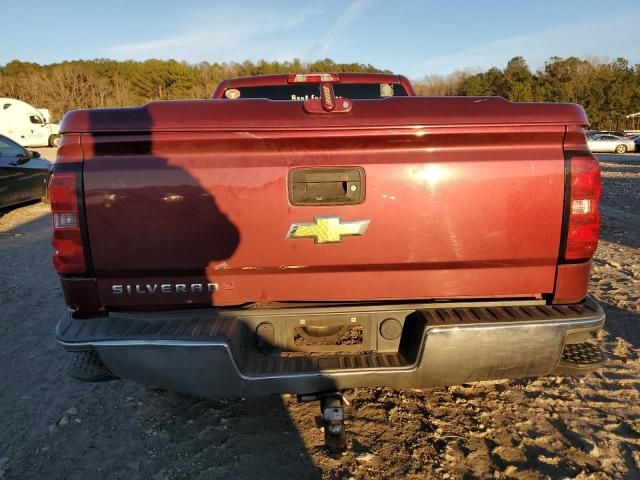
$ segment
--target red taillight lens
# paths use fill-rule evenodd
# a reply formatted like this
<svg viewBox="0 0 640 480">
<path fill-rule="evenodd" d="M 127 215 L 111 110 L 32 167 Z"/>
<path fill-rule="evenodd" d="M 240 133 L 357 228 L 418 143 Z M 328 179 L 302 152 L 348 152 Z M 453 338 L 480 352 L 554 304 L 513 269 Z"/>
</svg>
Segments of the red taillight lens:
<svg viewBox="0 0 640 480">
<path fill-rule="evenodd" d="M 84 273 L 86 269 L 85 257 L 81 231 L 78 204 L 77 177 L 75 172 L 54 172 L 50 177 L 49 191 L 53 223 L 52 245 L 55 251 L 52 261 L 57 272 L 65 274 L 76 273 Z"/>
<path fill-rule="evenodd" d="M 564 259 L 569 260 L 591 259 L 596 250 L 599 236 L 600 216 L 598 209 L 598 203 L 601 193 L 601 176 L 599 164 L 593 156 L 575 156 L 570 159 L 570 198 L 568 208 L 568 224 Z"/>
</svg>

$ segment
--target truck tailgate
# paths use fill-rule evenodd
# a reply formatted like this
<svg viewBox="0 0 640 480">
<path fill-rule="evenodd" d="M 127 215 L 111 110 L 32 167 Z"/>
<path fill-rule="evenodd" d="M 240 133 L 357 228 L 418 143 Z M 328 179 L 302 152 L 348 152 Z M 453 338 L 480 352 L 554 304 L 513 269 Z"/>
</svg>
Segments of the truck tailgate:
<svg viewBox="0 0 640 480">
<path fill-rule="evenodd" d="M 104 132 L 82 135 L 84 162 L 83 178 L 91 262 L 103 307 L 203 305 L 237 305 L 255 302 L 296 301 L 367 301 L 460 298 L 538 297 L 553 290 L 561 235 L 564 189 L 563 124 L 554 123 L 472 124 L 452 123 L 435 125 L 427 119 L 422 122 L 353 126 L 300 121 L 284 128 L 226 126 L 222 128 L 161 129 L 128 133 Z M 363 175 L 357 189 L 364 197 L 354 204 L 339 204 L 334 200 L 298 205 L 291 201 L 292 173 L 301 168 L 335 172 L 359 171 Z M 288 238 L 298 225 L 307 236 Z M 363 221 L 367 229 L 354 230 L 354 221 Z M 342 186 L 346 195 L 351 188 L 348 178 Z"/>
</svg>

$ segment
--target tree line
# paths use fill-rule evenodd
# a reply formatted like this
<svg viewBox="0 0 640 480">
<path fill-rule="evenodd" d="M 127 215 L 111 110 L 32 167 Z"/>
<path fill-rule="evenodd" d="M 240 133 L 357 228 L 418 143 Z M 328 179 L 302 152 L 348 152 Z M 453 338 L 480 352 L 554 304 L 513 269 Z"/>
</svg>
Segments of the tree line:
<svg viewBox="0 0 640 480">
<path fill-rule="evenodd" d="M 380 72 L 374 66 L 356 63 L 336 63 L 328 59 L 306 64 L 297 59 L 290 62 L 279 62 L 207 63 L 190 64 L 173 60 L 121 61 L 99 59 L 95 60 L 66 61 L 61 63 L 46 65 L 17 61 L 13 61 L 0 68 L 0 96 L 20 99 L 40 108 L 48 108 L 54 119 L 58 119 L 70 109 L 134 106 L 157 100 L 196 98 L 209 98 L 221 80 L 232 77 L 295 72 Z"/>
<path fill-rule="evenodd" d="M 573 57 L 567 58 L 551 57 L 539 71 L 532 72 L 522 57 L 515 57 L 508 62 L 504 69 L 492 68 L 484 72 L 458 71 L 446 77 L 434 75 L 426 77 L 415 86 L 419 95 L 498 95 L 513 101 L 524 102 L 565 102 L 578 103 L 584 107 L 593 128 L 602 129 L 640 129 L 640 117 L 626 119 L 627 115 L 640 112 L 640 63 L 632 67 L 627 60 L 622 57 L 608 63 L 597 59 L 586 60 Z"/>
<path fill-rule="evenodd" d="M 0 97 L 18 98 L 41 108 L 49 108 L 54 119 L 59 119 L 68 109 L 114 107 L 140 105 L 152 100 L 164 99 L 209 98 L 216 86 L 222 79 L 231 77 L 282 73 L 335 72 L 387 72 L 368 64 L 354 63 L 337 63 L 329 59 L 306 63 L 298 59 L 282 62 L 242 62 L 190 64 L 173 60 L 121 61 L 99 59 L 73 61 L 44 65 L 16 60 L 0 67 Z M 551 57 L 542 69 L 533 73 L 522 57 L 514 57 L 503 69 L 493 68 L 480 72 L 462 70 L 447 76 L 431 75 L 413 83 L 419 95 L 498 95 L 514 101 L 576 102 L 584 106 L 594 128 L 611 129 L 636 127 L 624 116 L 640 111 L 640 65 L 631 66 L 627 60 L 621 58 L 608 62 L 574 58 Z"/>
</svg>

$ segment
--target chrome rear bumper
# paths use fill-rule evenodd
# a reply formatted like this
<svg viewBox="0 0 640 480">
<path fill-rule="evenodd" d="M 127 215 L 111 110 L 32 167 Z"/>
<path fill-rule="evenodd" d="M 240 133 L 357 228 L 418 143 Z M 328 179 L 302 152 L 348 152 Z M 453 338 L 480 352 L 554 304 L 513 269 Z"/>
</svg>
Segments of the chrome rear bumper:
<svg viewBox="0 0 640 480">
<path fill-rule="evenodd" d="M 76 320 L 67 315 L 56 327 L 56 339 L 68 351 L 95 350 L 106 366 L 116 376 L 167 389 L 205 397 L 244 397 L 283 393 L 300 394 L 368 386 L 384 386 L 403 389 L 460 384 L 476 381 L 537 376 L 553 373 L 584 373 L 598 367 L 599 361 L 580 362 L 584 355 L 562 355 L 567 351 L 584 351 L 566 345 L 587 344 L 588 336 L 602 327 L 605 316 L 603 310 L 591 298 L 579 304 L 560 306 L 533 305 L 521 302 L 450 304 L 398 305 L 221 311 L 211 310 L 167 313 L 117 314 L 86 320 Z M 275 325 L 276 333 L 272 340 L 277 343 L 294 324 L 323 320 L 348 319 L 368 325 L 369 334 L 362 351 L 287 354 L 279 353 L 262 353 L 256 349 L 256 326 L 265 322 Z M 391 316 L 402 322 L 402 335 L 394 342 L 383 339 L 378 333 L 381 322 Z"/>
</svg>

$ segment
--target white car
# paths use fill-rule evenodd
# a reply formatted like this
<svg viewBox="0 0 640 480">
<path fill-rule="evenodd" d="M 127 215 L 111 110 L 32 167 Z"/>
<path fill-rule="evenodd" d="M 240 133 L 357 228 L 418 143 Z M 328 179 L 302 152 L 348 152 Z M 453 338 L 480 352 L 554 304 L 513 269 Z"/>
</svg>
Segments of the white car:
<svg viewBox="0 0 640 480">
<path fill-rule="evenodd" d="M 587 143 L 590 150 L 595 153 L 604 152 L 610 152 L 622 154 L 635 151 L 635 142 L 630 139 L 607 134 L 603 134 L 601 135 L 596 135 L 588 139 Z"/>
</svg>

